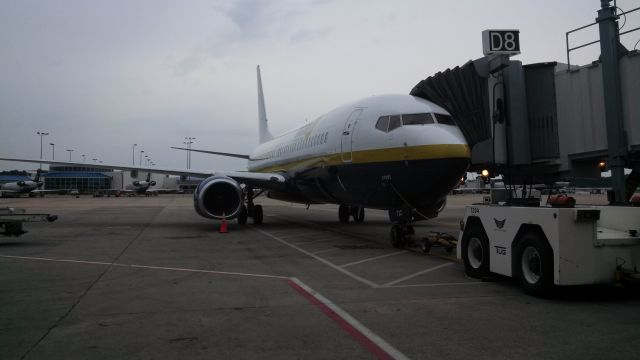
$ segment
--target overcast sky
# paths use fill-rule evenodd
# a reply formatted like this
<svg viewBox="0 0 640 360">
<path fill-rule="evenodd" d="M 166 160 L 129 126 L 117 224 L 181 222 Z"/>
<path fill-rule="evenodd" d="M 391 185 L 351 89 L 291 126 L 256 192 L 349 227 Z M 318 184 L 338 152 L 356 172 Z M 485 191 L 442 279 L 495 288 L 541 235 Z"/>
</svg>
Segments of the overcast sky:
<svg viewBox="0 0 640 360">
<path fill-rule="evenodd" d="M 36 131 L 51 133 L 44 138 L 44 158 L 51 159 L 54 142 L 56 160 L 70 159 L 66 149 L 73 149 L 72 160 L 99 158 L 106 163 L 132 164 L 132 144 L 137 143 L 135 161 L 138 165 L 140 149 L 145 151 L 159 167 L 186 168 L 186 153 L 168 148 L 183 145 L 184 136 L 196 137 L 194 148 L 249 154 L 257 143 L 257 122 L 256 65 L 261 64 L 267 111 L 272 133 L 278 134 L 347 102 L 372 95 L 388 93 L 408 93 L 415 84 L 426 77 L 482 56 L 481 31 L 490 28 L 520 28 L 522 54 L 516 57 L 525 64 L 548 61 L 566 62 L 565 32 L 594 21 L 600 0 L 465 1 L 342 1 L 320 0 L 265 1 L 253 0 L 229 1 L 112 1 L 62 0 L 50 1 L 0 0 L 0 156 L 39 158 L 41 141 Z M 241 170 L 247 166 L 245 161 L 202 154 L 192 154 L 192 169 Z M 586 64 L 597 58 L 600 49 L 596 46 L 573 53 L 571 63 Z M 596 27 L 572 38 L 572 46 L 597 39 Z M 0 162 L 0 169 L 35 169 L 34 165 Z M 628 15 L 626 29 L 640 26 L 640 12 Z M 640 37 L 637 33 L 623 37 L 623 44 L 632 49 Z M 640 6 L 640 1 L 618 0 L 618 7 L 629 9 Z"/>
</svg>

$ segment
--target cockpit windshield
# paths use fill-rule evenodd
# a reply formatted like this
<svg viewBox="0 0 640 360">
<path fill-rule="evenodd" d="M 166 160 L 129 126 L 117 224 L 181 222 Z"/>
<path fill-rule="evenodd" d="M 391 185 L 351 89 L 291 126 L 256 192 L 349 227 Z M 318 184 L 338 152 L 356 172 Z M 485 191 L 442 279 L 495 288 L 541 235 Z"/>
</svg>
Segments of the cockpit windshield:
<svg viewBox="0 0 640 360">
<path fill-rule="evenodd" d="M 388 115 L 380 117 L 375 125 L 376 129 L 385 132 L 389 132 L 402 126 L 434 124 L 437 123 L 447 125 L 456 125 L 452 117 L 444 114 L 430 113 L 418 113 L 416 114 Z"/>
<path fill-rule="evenodd" d="M 418 114 L 404 114 L 402 115 L 402 119 L 403 125 L 416 125 L 433 124 L 434 120 L 430 113 L 420 113 Z"/>
<path fill-rule="evenodd" d="M 448 115 L 435 113 L 434 115 L 436 119 L 439 124 L 452 125 L 456 125 L 452 117 Z"/>
</svg>

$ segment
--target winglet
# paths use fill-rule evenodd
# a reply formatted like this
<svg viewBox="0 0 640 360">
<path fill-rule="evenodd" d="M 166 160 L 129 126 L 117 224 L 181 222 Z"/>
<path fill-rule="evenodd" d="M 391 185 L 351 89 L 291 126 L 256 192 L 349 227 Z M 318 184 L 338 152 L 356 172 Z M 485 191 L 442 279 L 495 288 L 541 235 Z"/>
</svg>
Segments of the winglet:
<svg viewBox="0 0 640 360">
<path fill-rule="evenodd" d="M 268 126 L 268 122 L 266 114 L 265 104 L 262 85 L 260 70 L 260 66 L 258 64 L 257 69 L 258 98 L 259 124 L 259 143 L 261 144 L 274 138 L 269 131 Z"/>
</svg>

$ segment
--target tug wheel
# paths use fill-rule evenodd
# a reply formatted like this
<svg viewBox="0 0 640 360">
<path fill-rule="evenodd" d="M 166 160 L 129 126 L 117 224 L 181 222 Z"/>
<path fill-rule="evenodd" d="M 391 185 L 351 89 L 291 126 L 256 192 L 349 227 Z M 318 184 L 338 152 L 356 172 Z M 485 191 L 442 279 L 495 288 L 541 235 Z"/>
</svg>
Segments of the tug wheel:
<svg viewBox="0 0 640 360">
<path fill-rule="evenodd" d="M 525 292 L 537 296 L 544 296 L 549 294 L 553 286 L 553 261 L 552 250 L 548 243 L 538 234 L 534 232 L 524 234 L 516 250 L 516 258 L 517 260 L 515 268 L 516 276 Z"/>
<path fill-rule="evenodd" d="M 471 224 L 468 229 L 465 230 L 462 240 L 462 256 L 464 263 L 466 275 L 475 278 L 480 278 L 489 274 L 490 270 L 489 247 L 489 242 L 485 233 L 481 226 L 476 224 Z"/>
</svg>

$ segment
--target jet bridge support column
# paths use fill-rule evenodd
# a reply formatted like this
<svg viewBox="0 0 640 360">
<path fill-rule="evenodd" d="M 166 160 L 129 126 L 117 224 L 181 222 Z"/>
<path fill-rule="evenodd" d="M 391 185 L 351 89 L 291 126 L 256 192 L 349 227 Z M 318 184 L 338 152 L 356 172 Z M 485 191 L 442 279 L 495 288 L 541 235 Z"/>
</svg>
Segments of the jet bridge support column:
<svg viewBox="0 0 640 360">
<path fill-rule="evenodd" d="M 619 204 L 627 202 L 624 173 L 625 159 L 627 152 L 626 138 L 622 114 L 622 109 L 619 62 L 620 58 L 619 49 L 619 37 L 616 11 L 615 7 L 610 6 L 610 0 L 601 0 L 601 8 L 598 12 L 597 22 L 599 23 L 601 54 L 604 97 L 608 147 L 608 164 L 611 171 L 614 197 L 611 202 Z"/>
</svg>

